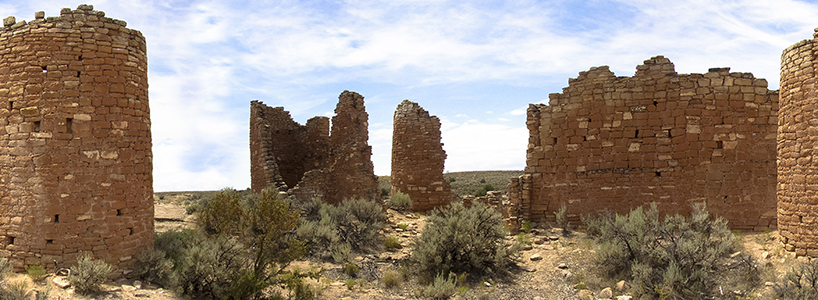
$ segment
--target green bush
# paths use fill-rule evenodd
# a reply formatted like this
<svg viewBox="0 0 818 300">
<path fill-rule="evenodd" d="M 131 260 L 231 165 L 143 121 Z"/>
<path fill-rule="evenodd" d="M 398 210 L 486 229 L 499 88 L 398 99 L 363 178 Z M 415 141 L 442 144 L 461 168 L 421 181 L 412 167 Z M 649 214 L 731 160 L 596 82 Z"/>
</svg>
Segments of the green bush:
<svg viewBox="0 0 818 300">
<path fill-rule="evenodd" d="M 400 285 L 403 281 L 403 276 L 399 271 L 393 270 L 389 270 L 384 272 L 382 277 L 381 280 L 385 287 L 389 289 L 394 288 Z"/>
<path fill-rule="evenodd" d="M 28 282 L 23 280 L 18 280 L 11 283 L 3 283 L 0 287 L 0 300 L 20 300 L 29 299 L 28 294 Z"/>
<path fill-rule="evenodd" d="M 174 264 L 173 260 L 169 259 L 167 255 L 164 251 L 158 249 L 156 246 L 154 250 L 146 250 L 136 255 L 136 263 L 133 269 L 134 275 L 142 280 L 147 284 L 155 283 L 167 288 L 171 288 L 175 286 L 175 281 Z"/>
<path fill-rule="evenodd" d="M 525 233 L 530 233 L 532 228 L 532 226 L 531 221 L 527 220 L 523 222 L 522 227 L 522 231 Z"/>
<path fill-rule="evenodd" d="M 46 271 L 41 265 L 37 264 L 35 264 L 27 266 L 25 270 L 27 275 L 35 282 L 37 282 L 42 280 L 47 276 Z"/>
<path fill-rule="evenodd" d="M 401 192 L 396 192 L 389 200 L 389 206 L 390 208 L 400 212 L 404 212 L 409 211 L 412 207 L 412 201 L 409 195 Z"/>
<path fill-rule="evenodd" d="M 818 299 L 818 259 L 812 259 L 810 263 L 797 262 L 799 263 L 787 272 L 785 277 L 776 282 L 773 287 L 778 297 L 785 299 L 794 299 L 801 300 Z"/>
<path fill-rule="evenodd" d="M 398 249 L 402 248 L 398 237 L 393 236 L 389 236 L 384 240 L 384 244 L 386 248 L 386 249 L 390 250 L 394 249 Z"/>
<path fill-rule="evenodd" d="M 231 283 L 238 281 L 242 274 L 242 269 L 246 260 L 246 249 L 234 239 L 223 237 L 217 237 L 206 239 L 199 239 L 190 244 L 183 255 L 178 275 L 180 288 L 184 294 L 199 297 L 211 297 L 216 300 L 226 297 Z"/>
<path fill-rule="evenodd" d="M 711 220 L 705 204 L 694 204 L 692 215 L 689 220 L 679 215 L 667 216 L 661 221 L 655 202 L 646 212 L 640 207 L 631 211 L 628 215 L 604 216 L 599 220 L 588 222 L 588 233 L 595 237 L 600 245 L 596 253 L 596 261 L 601 271 L 610 277 L 617 279 L 631 278 L 633 287 L 637 297 L 646 296 L 651 298 L 664 297 L 679 299 L 705 298 L 717 292 L 715 281 L 720 277 L 725 277 L 722 268 L 734 249 L 733 236 L 722 218 Z"/>
<path fill-rule="evenodd" d="M 318 216 L 306 216 L 297 230 L 297 236 L 307 241 L 313 254 L 323 258 L 333 257 L 338 262 L 348 260 L 350 254 L 354 252 L 364 252 L 372 248 L 381 246 L 378 239 L 380 230 L 384 227 L 386 217 L 380 204 L 373 201 L 362 199 L 345 200 L 337 206 L 320 202 L 316 206 L 321 206 L 318 210 Z M 312 200 L 317 202 L 321 200 Z"/>
<path fill-rule="evenodd" d="M 351 277 L 357 277 L 357 272 L 359 271 L 360 267 L 356 264 L 349 262 L 351 263 L 347 263 L 344 267 L 344 273 Z"/>
<path fill-rule="evenodd" d="M 493 191 L 494 189 L 493 185 L 489 184 L 485 184 L 484 186 L 479 189 L 475 192 L 474 196 L 479 197 L 486 196 L 488 191 Z M 485 180 L 482 180 L 481 183 L 485 183 Z"/>
<path fill-rule="evenodd" d="M 7 258 L 3 257 L 4 258 L 0 258 L 0 281 L 4 279 L 6 275 L 8 275 L 13 270 L 12 265 Z"/>
<path fill-rule="evenodd" d="M 93 260 L 89 255 L 84 255 L 79 258 L 76 266 L 70 267 L 70 275 L 68 278 L 69 283 L 74 287 L 76 292 L 80 294 L 90 294 L 100 292 L 103 284 L 108 280 L 108 276 L 112 269 L 110 265 L 101 260 Z"/>
<path fill-rule="evenodd" d="M 441 274 L 436 276 L 432 284 L 424 288 L 421 295 L 425 298 L 437 300 L 442 300 L 449 299 L 457 293 L 457 278 L 451 274 L 447 277 Z"/>
<path fill-rule="evenodd" d="M 437 209 L 429 216 L 421 236 L 413 245 L 411 261 L 417 271 L 423 276 L 430 278 L 439 274 L 446 274 L 450 272 L 489 273 L 500 270 L 508 264 L 512 255 L 517 253 L 522 247 L 516 242 L 511 248 L 503 242 L 506 234 L 502 217 L 496 210 L 480 202 L 474 202 L 470 208 L 465 208 L 462 202 L 455 202 L 445 207 Z"/>
</svg>

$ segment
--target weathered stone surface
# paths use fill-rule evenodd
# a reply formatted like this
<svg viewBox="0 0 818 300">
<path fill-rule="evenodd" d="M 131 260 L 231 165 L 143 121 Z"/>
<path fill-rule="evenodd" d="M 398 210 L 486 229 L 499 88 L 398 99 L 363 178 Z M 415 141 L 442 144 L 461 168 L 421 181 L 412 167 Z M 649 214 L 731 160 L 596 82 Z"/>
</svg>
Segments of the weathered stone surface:
<svg viewBox="0 0 818 300">
<path fill-rule="evenodd" d="M 46 19 L 43 13 L 35 13 L 36 22 L 16 22 L 12 17 L 5 20 L 6 29 L 0 32 L 0 84 L 0 110 L 4 115 L 0 128 L 0 188 L 0 256 L 8 256 L 18 272 L 27 265 L 36 263 L 53 270 L 55 260 L 60 267 L 71 267 L 81 252 L 103 260 L 120 270 L 129 267 L 137 253 L 153 247 L 152 157 L 145 39 L 139 31 L 129 29 L 103 30 L 122 23 L 113 19 L 100 19 L 96 22 L 73 22 L 78 19 L 95 18 L 100 14 L 92 9 L 72 11 L 68 8 L 66 13 Z M 118 84 L 128 87 L 116 93 L 109 92 L 108 86 Z M 129 125 L 124 128 L 113 127 L 124 122 Z M 114 54 L 110 48 L 121 49 Z M 83 34 L 95 30 L 93 35 Z"/>
<path fill-rule="evenodd" d="M 443 173 L 446 154 L 442 147 L 440 125 L 440 119 L 431 115 L 416 103 L 404 99 L 398 106 L 394 114 L 391 173 L 391 194 L 402 192 L 409 195 L 413 203 L 412 211 L 428 211 L 438 207 L 447 205 L 455 198 L 451 191 L 449 182 L 443 177 Z"/>
<path fill-rule="evenodd" d="M 704 74 L 677 74 L 673 65 L 667 58 L 656 56 L 639 65 L 633 77 L 616 76 L 605 66 L 592 68 L 569 80 L 569 85 L 560 93 L 550 94 L 549 105 L 533 104 L 529 106 L 527 121 L 529 136 L 525 174 L 512 180 L 509 186 L 510 200 L 521 220 L 540 221 L 554 221 L 554 212 L 563 205 L 567 205 L 569 223 L 578 224 L 580 214 L 602 213 L 606 210 L 623 214 L 636 207 L 656 202 L 662 214 L 690 214 L 692 203 L 707 202 L 710 212 L 729 220 L 729 226 L 737 229 L 750 230 L 776 226 L 776 134 L 778 126 L 778 93 L 767 89 L 766 80 L 756 78 L 750 73 L 730 73 L 728 68 L 715 68 Z"/>
<path fill-rule="evenodd" d="M 815 140 L 818 136 L 818 120 L 814 115 L 815 107 L 818 102 L 818 91 L 815 87 L 818 76 L 815 69 L 817 59 L 814 54 L 818 47 L 818 37 L 794 44 L 782 52 L 781 64 L 780 93 L 781 97 L 778 124 L 777 147 L 779 163 L 777 168 L 778 182 L 778 228 L 782 243 L 787 251 L 794 251 L 797 256 L 818 257 L 818 232 L 815 227 L 818 220 L 818 174 L 818 162 L 815 158 Z"/>
<path fill-rule="evenodd" d="M 330 130 L 330 120 L 325 117 L 316 117 L 311 119 L 303 126 L 292 120 L 288 112 L 281 107 L 269 107 L 258 101 L 251 102 L 250 137 L 251 161 L 251 189 L 255 192 L 259 192 L 265 188 L 272 187 L 282 191 L 286 191 L 301 201 L 318 197 L 329 203 L 338 203 L 345 199 L 360 198 L 373 200 L 378 199 L 378 184 L 371 158 L 371 148 L 368 144 L 368 115 L 365 111 L 363 96 L 353 92 L 345 91 L 340 95 Z"/>
</svg>

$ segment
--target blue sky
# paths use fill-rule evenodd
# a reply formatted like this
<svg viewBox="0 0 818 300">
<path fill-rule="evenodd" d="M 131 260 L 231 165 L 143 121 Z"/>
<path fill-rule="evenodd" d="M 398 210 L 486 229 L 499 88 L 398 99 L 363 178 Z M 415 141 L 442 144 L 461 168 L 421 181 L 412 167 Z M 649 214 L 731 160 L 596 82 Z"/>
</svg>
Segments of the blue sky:
<svg viewBox="0 0 818 300">
<path fill-rule="evenodd" d="M 749 72 L 770 82 L 770 89 L 778 89 L 780 55 L 783 49 L 803 39 L 811 38 L 818 13 L 818 4 L 799 1 L 665 1 L 643 0 L 617 1 L 463 1 L 423 0 L 363 1 L 198 1 L 104 0 L 88 3 L 112 18 L 125 20 L 130 28 L 140 30 L 148 41 L 150 97 L 154 160 L 154 187 L 156 191 L 213 190 L 228 187 L 243 189 L 249 187 L 249 101 L 256 100 L 287 109 L 300 124 L 315 115 L 331 116 L 340 93 L 346 89 L 364 94 L 376 175 L 390 175 L 392 115 L 400 100 L 411 99 L 442 120 L 444 149 L 448 155 L 445 171 L 523 169 L 528 132 L 525 126 L 525 110 L 529 103 L 547 102 L 548 93 L 560 92 L 570 78 L 593 66 L 608 65 L 619 76 L 632 76 L 638 63 L 655 55 L 670 57 L 679 73 L 703 73 L 713 67 L 731 67 L 733 71 Z M 76 8 L 81 2 L 42 0 L 0 0 L 0 17 L 14 15 L 19 20 L 33 20 L 35 11 L 45 11 L 47 16 L 57 16 L 62 7 Z"/>
</svg>

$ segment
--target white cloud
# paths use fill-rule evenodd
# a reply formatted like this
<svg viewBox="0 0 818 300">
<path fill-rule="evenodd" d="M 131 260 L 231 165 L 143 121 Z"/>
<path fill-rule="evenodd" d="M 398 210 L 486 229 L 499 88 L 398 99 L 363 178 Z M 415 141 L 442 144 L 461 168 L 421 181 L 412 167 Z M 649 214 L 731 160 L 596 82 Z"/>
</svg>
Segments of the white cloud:
<svg viewBox="0 0 818 300">
<path fill-rule="evenodd" d="M 442 129 L 441 137 L 447 156 L 445 169 L 450 172 L 480 170 L 506 170 L 521 169 L 525 164 L 525 150 L 527 145 L 528 131 L 525 126 L 511 126 L 500 124 L 492 124 L 475 121 L 456 123 L 441 117 Z"/>
</svg>

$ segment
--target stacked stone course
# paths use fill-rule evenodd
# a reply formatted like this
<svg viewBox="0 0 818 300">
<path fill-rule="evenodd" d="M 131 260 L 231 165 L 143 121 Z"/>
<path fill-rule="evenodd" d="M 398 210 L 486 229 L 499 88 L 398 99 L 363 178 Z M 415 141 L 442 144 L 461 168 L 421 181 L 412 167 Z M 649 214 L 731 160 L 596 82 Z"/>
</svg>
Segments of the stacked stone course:
<svg viewBox="0 0 818 300">
<path fill-rule="evenodd" d="M 444 166 L 446 155 L 441 142 L 440 120 L 434 116 L 430 116 L 428 112 L 415 103 L 404 99 L 398 106 L 394 114 L 391 174 L 391 194 L 402 192 L 409 195 L 413 203 L 412 211 L 428 211 L 441 206 L 445 206 L 456 197 L 452 194 L 449 182 L 443 176 Z"/>
<path fill-rule="evenodd" d="M 371 148 L 368 144 L 368 115 L 365 111 L 363 96 L 353 92 L 345 91 L 340 95 L 330 129 L 330 120 L 325 117 L 316 117 L 309 120 L 305 126 L 298 124 L 283 107 L 269 107 L 258 101 L 251 101 L 250 134 L 251 166 L 251 190 L 257 193 L 265 188 L 272 187 L 292 195 L 302 201 L 314 198 L 320 198 L 329 203 L 337 203 L 350 198 L 378 199 L 378 182 L 371 159 Z"/>
<path fill-rule="evenodd" d="M 781 78 L 780 89 L 781 105 L 779 113 L 778 142 L 778 223 L 781 240 L 786 250 L 793 251 L 799 256 L 807 255 L 813 257 L 818 257 L 818 231 L 816 227 L 818 215 L 818 163 L 815 159 L 814 149 L 818 144 L 818 118 L 815 113 L 816 105 L 818 101 L 818 91 L 815 87 L 818 78 L 815 74 L 818 32 L 813 39 L 801 41 L 784 50 L 781 59 Z"/>
<path fill-rule="evenodd" d="M 103 260 L 118 268 L 125 268 L 132 264 L 137 253 L 153 247 L 153 214 L 152 161 L 147 72 L 146 42 L 140 32 L 126 28 L 126 22 L 109 18 L 89 5 L 80 5 L 77 10 L 64 8 L 58 17 L 45 17 L 45 12 L 36 12 L 33 22 L 18 21 L 13 17 L 5 18 L 0 35 L 0 170 L 0 257 L 9 257 L 18 271 L 31 264 L 40 264 L 47 268 L 71 266 L 82 252 Z"/>
<path fill-rule="evenodd" d="M 525 220 L 542 221 L 553 218 L 553 212 L 563 204 L 567 205 L 569 217 L 576 219 L 579 214 L 600 213 L 607 210 L 623 214 L 638 206 L 656 202 L 663 213 L 690 213 L 692 203 L 707 202 L 710 212 L 728 219 L 731 227 L 739 229 L 757 229 L 776 226 L 776 141 L 778 102 L 778 93 L 767 89 L 767 82 L 748 73 L 729 72 L 729 68 L 715 68 L 704 74 L 677 74 L 672 63 L 667 58 L 656 56 L 639 65 L 634 77 L 617 77 L 605 66 L 592 68 L 571 80 L 562 93 L 550 94 L 549 105 L 531 104 L 528 110 L 527 125 L 530 132 L 525 174 L 510 184 L 511 203 Z"/>
</svg>

